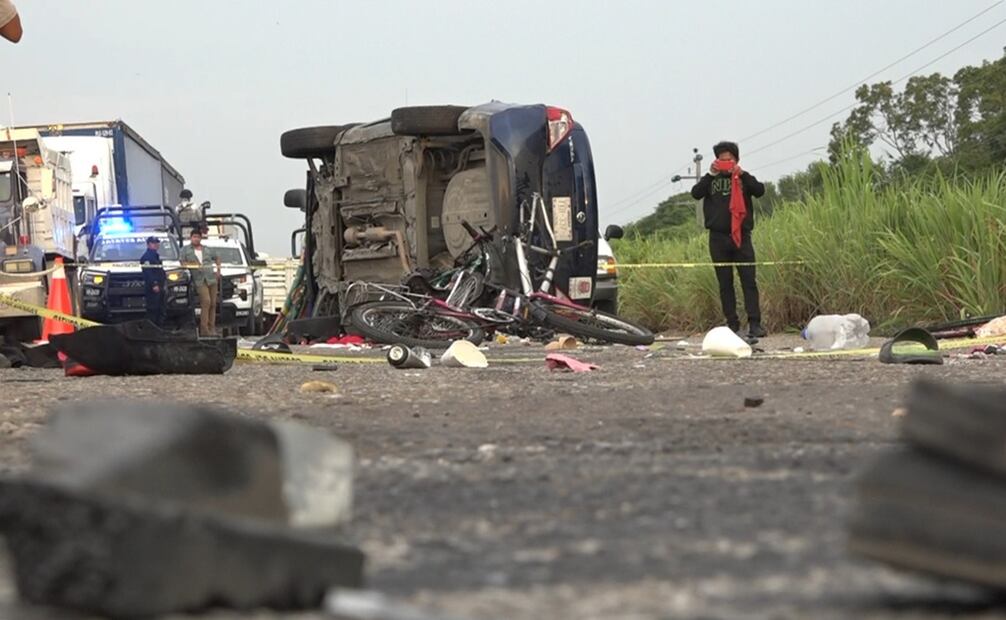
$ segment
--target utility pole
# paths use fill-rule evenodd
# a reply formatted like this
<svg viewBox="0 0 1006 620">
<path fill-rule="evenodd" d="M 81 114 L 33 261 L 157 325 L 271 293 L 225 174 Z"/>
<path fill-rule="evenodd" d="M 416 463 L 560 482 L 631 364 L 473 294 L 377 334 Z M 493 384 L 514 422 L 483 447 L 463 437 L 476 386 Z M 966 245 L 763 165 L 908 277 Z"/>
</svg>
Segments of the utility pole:
<svg viewBox="0 0 1006 620">
<path fill-rule="evenodd" d="M 698 148 L 693 148 L 693 152 L 694 156 L 692 161 L 695 165 L 695 175 L 676 175 L 671 178 L 672 182 L 677 182 L 684 179 L 691 179 L 697 182 L 704 175 L 702 168 L 703 155 L 699 152 Z M 695 205 L 697 225 L 701 228 L 704 224 L 703 220 L 702 207 L 701 201 L 696 201 Z"/>
</svg>

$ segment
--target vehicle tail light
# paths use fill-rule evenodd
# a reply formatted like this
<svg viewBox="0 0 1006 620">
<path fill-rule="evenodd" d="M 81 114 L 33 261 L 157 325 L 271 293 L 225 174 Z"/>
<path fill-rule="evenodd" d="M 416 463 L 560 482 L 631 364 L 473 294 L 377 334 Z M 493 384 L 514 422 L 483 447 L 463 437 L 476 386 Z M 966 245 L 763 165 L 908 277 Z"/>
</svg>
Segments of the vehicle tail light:
<svg viewBox="0 0 1006 620">
<path fill-rule="evenodd" d="M 31 240 L 29 236 L 27 235 L 21 235 L 19 238 L 19 245 L 26 246 L 31 244 Z"/>
<path fill-rule="evenodd" d="M 573 120 L 571 114 L 567 111 L 563 109 L 551 106 L 547 108 L 548 140 L 549 138 L 548 152 L 552 151 L 569 136 L 573 128 Z"/>
<path fill-rule="evenodd" d="M 598 275 L 617 276 L 617 265 L 615 259 L 612 257 L 602 257 L 604 256 L 598 258 Z"/>
</svg>

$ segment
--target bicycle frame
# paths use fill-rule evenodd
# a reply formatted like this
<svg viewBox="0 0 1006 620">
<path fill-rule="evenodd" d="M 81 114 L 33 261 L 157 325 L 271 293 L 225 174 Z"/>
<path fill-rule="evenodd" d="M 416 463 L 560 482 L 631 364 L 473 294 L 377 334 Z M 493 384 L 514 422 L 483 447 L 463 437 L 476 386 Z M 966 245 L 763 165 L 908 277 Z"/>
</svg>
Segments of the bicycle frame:
<svg viewBox="0 0 1006 620">
<path fill-rule="evenodd" d="M 544 199 L 540 194 L 534 193 L 532 197 L 532 206 L 528 219 L 524 220 L 526 201 L 520 204 L 520 214 L 522 221 L 522 231 L 514 238 L 516 255 L 521 283 L 522 291 L 529 300 L 540 299 L 568 307 L 581 309 L 586 307 L 569 300 L 552 294 L 553 281 L 560 257 L 563 252 L 559 248 L 545 209 Z M 537 291 L 534 290 L 533 282 L 530 270 L 530 266 L 525 249 L 525 244 L 530 251 L 551 256 L 542 281 Z M 551 249 L 543 248 L 531 245 L 531 234 L 535 228 L 539 207 L 542 215 L 543 227 L 546 232 L 551 245 Z"/>
</svg>

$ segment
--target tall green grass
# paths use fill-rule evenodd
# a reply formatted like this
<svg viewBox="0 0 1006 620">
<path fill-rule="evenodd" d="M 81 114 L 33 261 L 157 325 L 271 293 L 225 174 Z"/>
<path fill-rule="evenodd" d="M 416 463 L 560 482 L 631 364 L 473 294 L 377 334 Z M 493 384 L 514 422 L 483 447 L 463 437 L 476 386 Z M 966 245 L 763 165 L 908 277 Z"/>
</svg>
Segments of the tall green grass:
<svg viewBox="0 0 1006 620">
<path fill-rule="evenodd" d="M 825 170 L 823 192 L 777 207 L 773 216 L 758 219 L 753 238 L 759 261 L 802 261 L 806 264 L 758 267 L 758 277 L 764 321 L 772 331 L 800 327 L 815 314 L 857 312 L 883 331 L 900 326 L 958 318 L 962 314 L 994 314 L 1006 311 L 1006 172 L 977 179 L 933 177 L 882 187 L 868 155 L 850 156 Z M 621 269 L 620 313 L 657 329 L 704 330 L 723 323 L 713 268 Z M 621 263 L 709 262 L 706 233 L 698 231 L 687 240 L 665 240 L 658 237 L 623 239 L 614 249 Z"/>
</svg>

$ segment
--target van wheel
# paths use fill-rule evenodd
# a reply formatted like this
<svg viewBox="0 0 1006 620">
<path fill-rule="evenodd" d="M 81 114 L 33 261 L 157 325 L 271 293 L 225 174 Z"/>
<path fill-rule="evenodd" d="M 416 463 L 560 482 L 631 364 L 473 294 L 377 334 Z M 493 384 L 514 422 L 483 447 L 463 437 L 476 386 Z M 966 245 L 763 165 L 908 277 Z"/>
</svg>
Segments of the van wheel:
<svg viewBox="0 0 1006 620">
<path fill-rule="evenodd" d="M 392 132 L 398 135 L 458 135 L 462 133 L 458 126 L 459 119 L 463 112 L 469 108 L 462 106 L 415 106 L 393 109 L 391 117 L 391 126 Z"/>
<path fill-rule="evenodd" d="M 283 156 L 293 159 L 303 159 L 318 158 L 335 155 L 335 142 L 338 135 L 355 124 L 338 126 L 322 126 L 293 129 L 283 133 L 280 139 L 281 152 Z"/>
</svg>

